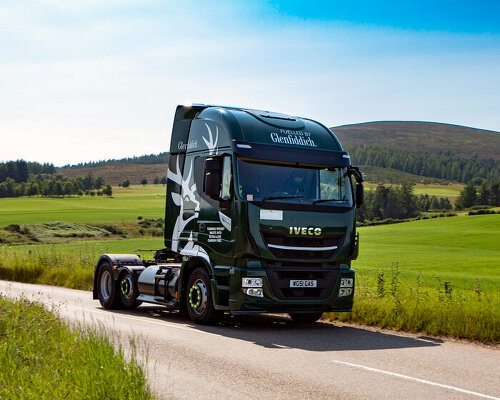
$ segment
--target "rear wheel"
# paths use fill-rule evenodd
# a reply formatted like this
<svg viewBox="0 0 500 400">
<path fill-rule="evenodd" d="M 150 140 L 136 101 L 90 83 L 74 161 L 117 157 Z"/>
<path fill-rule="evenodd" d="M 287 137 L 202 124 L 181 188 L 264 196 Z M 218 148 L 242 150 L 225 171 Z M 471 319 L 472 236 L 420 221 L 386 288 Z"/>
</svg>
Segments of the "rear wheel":
<svg viewBox="0 0 500 400">
<path fill-rule="evenodd" d="M 313 323 L 320 319 L 323 313 L 321 312 L 312 312 L 310 313 L 289 313 L 289 315 L 294 322 L 301 323 Z"/>
<path fill-rule="evenodd" d="M 187 293 L 187 298 L 186 298 L 188 314 L 193 322 L 206 325 L 216 323 L 222 316 L 223 312 L 216 310 L 213 304 L 213 296 L 209 276 L 207 272 L 204 268 L 198 268 L 193 271 L 188 280 Z"/>
<path fill-rule="evenodd" d="M 126 270 L 120 275 L 119 282 L 120 296 L 122 304 L 127 308 L 133 309 L 138 307 L 143 302 L 136 300 L 139 294 L 136 275 L 127 270 Z"/>
<path fill-rule="evenodd" d="M 97 291 L 99 300 L 103 308 L 108 309 L 115 309 L 120 308 L 122 304 L 120 296 L 118 292 L 118 282 L 114 280 L 114 273 L 112 267 L 109 262 L 104 262 L 99 269 L 99 273 L 97 281 L 98 285 Z"/>
</svg>

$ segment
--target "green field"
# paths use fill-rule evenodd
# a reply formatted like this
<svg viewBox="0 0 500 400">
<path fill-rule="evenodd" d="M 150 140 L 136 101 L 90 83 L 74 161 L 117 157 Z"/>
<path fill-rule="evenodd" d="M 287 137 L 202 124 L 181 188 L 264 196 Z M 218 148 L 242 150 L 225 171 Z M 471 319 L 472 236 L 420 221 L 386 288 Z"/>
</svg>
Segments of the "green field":
<svg viewBox="0 0 500 400">
<path fill-rule="evenodd" d="M 424 194 L 428 194 L 429 196 L 444 197 L 449 197 L 450 201 L 454 201 L 458 197 L 463 186 L 458 184 L 450 185 L 432 185 L 416 184 L 414 187 L 414 194 L 419 195 Z M 365 183 L 365 190 L 374 190 L 377 186 L 377 184 L 369 183 Z"/>
<path fill-rule="evenodd" d="M 430 219 L 390 225 L 382 225 L 359 228 L 360 236 L 360 254 L 353 267 L 362 275 L 371 275 L 391 268 L 391 263 L 398 263 L 402 279 L 413 282 L 420 273 L 425 285 L 435 285 L 438 276 L 443 281 L 450 281 L 465 289 L 472 289 L 476 278 L 490 290 L 500 290 L 500 215 L 490 215 L 466 216 Z"/>
<path fill-rule="evenodd" d="M 136 220 L 138 216 L 151 219 L 164 217 L 165 195 L 165 185 L 137 185 L 129 188 L 114 187 L 112 198 L 102 197 L 92 197 L 50 198 L 39 197 L 5 198 L 0 199 L 0 228 L 11 224 L 21 224 L 59 221 L 74 222 L 122 222 Z"/>
</svg>

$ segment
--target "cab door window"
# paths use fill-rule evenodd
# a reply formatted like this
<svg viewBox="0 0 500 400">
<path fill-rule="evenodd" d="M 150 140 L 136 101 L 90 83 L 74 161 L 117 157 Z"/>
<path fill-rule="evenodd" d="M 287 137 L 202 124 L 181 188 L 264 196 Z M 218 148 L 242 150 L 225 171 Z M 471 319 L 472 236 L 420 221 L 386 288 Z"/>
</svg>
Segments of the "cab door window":
<svg viewBox="0 0 500 400">
<path fill-rule="evenodd" d="M 232 180 L 231 167 L 231 156 L 224 156 L 223 160 L 222 173 L 221 199 L 224 200 L 231 200 L 231 184 Z"/>
</svg>

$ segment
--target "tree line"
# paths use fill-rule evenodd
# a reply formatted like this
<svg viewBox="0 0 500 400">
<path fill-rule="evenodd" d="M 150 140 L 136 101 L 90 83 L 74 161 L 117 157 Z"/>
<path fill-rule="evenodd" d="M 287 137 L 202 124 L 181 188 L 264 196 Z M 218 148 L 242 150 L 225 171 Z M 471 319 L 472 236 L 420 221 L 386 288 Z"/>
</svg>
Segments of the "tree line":
<svg viewBox="0 0 500 400">
<path fill-rule="evenodd" d="M 9 178 L 13 179 L 14 181 L 18 183 L 27 181 L 30 174 L 54 174 L 56 170 L 55 166 L 50 163 L 45 163 L 41 164 L 36 162 L 29 162 L 22 160 L 18 160 L 16 161 L 12 161 L 4 162 L 0 163 L 0 182 L 5 182 Z"/>
<path fill-rule="evenodd" d="M 456 157 L 447 152 L 442 152 L 438 154 L 428 153 L 430 152 L 421 153 L 398 150 L 388 149 L 376 146 L 349 146 L 345 148 L 349 153 L 353 162 L 358 165 L 367 165 L 394 169 L 418 175 L 455 181 L 466 183 L 475 178 L 481 178 L 490 182 L 495 182 L 500 180 L 500 162 L 493 159 L 485 159 L 474 157 L 468 159 Z"/>
<path fill-rule="evenodd" d="M 437 198 L 436 196 L 422 195 L 415 195 L 413 192 L 413 185 L 405 183 L 401 186 L 389 186 L 379 185 L 373 190 L 365 192 L 365 200 L 363 204 L 357 211 L 357 222 L 378 221 L 389 219 L 407 219 L 416 217 L 420 212 L 429 211 L 447 211 L 454 208 L 448 198 Z"/>
<path fill-rule="evenodd" d="M 11 197 L 32 196 L 36 195 L 49 196 L 83 195 L 86 194 L 92 196 L 112 195 L 112 189 L 110 185 L 106 185 L 102 177 L 95 178 L 89 173 L 86 177 L 67 178 L 53 174 L 29 174 L 25 182 L 16 182 L 14 178 L 8 177 L 4 181 L 0 183 L 0 197 Z"/>
<path fill-rule="evenodd" d="M 144 165 L 157 164 L 168 164 L 169 154 L 168 152 L 163 152 L 158 154 L 152 154 L 119 159 L 111 159 L 93 162 L 80 163 L 72 165 L 66 165 L 61 168 L 90 168 L 94 167 L 101 166 L 112 163 L 142 164 Z"/>
</svg>

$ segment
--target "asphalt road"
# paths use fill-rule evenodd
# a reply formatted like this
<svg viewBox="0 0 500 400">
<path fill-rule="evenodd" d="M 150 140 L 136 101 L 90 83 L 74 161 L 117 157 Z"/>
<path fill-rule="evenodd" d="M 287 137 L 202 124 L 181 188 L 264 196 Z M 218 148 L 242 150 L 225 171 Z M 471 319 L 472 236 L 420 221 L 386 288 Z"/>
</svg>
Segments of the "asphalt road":
<svg viewBox="0 0 500 400">
<path fill-rule="evenodd" d="M 135 339 L 141 356 L 148 360 L 148 369 L 152 386 L 160 398 L 191 399 L 350 399 L 495 399 L 500 397 L 500 351 L 494 347 L 344 324 L 317 323 L 309 326 L 295 325 L 288 318 L 279 316 L 228 317 L 218 326 L 206 327 L 194 325 L 186 317 L 164 311 L 159 307 L 144 305 L 132 312 L 103 310 L 98 301 L 93 301 L 91 293 L 63 288 L 0 281 L 0 293 L 11 297 L 22 296 L 53 306 L 61 316 L 72 322 L 98 325 L 115 335 L 127 346 L 131 337 Z"/>
</svg>

